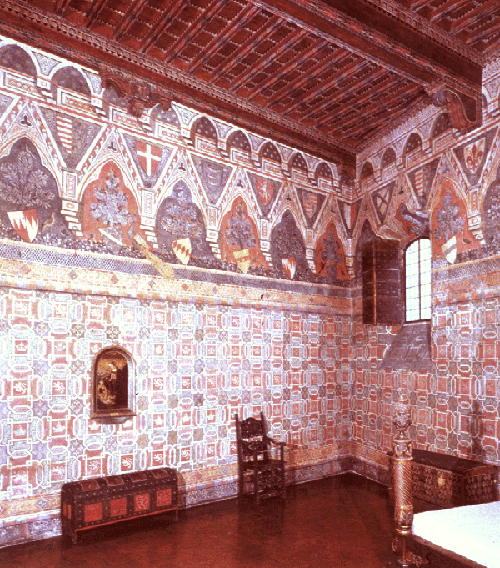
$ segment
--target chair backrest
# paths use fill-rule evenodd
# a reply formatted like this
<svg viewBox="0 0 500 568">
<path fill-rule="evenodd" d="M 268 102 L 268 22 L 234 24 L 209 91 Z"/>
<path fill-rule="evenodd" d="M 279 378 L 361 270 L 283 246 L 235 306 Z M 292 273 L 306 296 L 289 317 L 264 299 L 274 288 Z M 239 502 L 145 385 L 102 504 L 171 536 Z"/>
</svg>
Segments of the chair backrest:
<svg viewBox="0 0 500 568">
<path fill-rule="evenodd" d="M 265 428 L 265 424 L 263 418 L 259 420 L 252 417 L 250 417 L 240 422 L 240 426 L 241 438 L 246 440 L 258 437 L 264 437 L 266 434 Z"/>
<path fill-rule="evenodd" d="M 262 411 L 259 419 L 251 417 L 244 420 L 240 421 L 238 415 L 235 415 L 238 450 L 238 456 L 240 460 L 253 455 L 253 449 L 256 448 L 259 453 L 266 452 L 268 449 L 267 432 L 266 425 Z M 249 446 L 249 442 L 252 442 L 252 447 Z"/>
</svg>

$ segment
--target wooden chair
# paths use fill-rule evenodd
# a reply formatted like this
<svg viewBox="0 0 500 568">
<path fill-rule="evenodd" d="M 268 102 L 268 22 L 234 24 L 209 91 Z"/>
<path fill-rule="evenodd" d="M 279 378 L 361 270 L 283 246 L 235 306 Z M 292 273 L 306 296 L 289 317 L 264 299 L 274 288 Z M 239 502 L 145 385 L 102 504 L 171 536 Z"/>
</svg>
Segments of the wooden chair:
<svg viewBox="0 0 500 568">
<path fill-rule="evenodd" d="M 239 475 L 239 495 L 249 494 L 253 495 L 258 504 L 262 498 L 277 496 L 286 499 L 284 447 L 286 446 L 285 442 L 276 441 L 267 435 L 266 423 L 262 411 L 259 420 L 252 417 L 240 421 L 238 415 L 235 415 L 237 440 Z"/>
</svg>

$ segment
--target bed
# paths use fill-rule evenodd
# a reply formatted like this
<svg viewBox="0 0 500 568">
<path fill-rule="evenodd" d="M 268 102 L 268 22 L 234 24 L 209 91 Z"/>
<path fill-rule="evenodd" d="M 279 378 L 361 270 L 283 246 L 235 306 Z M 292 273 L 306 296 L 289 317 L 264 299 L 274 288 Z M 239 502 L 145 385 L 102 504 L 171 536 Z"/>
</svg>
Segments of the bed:
<svg viewBox="0 0 500 568">
<path fill-rule="evenodd" d="M 404 568 L 426 566 L 430 568 L 500 568 L 500 501 L 428 511 L 413 515 L 412 477 L 412 448 L 407 429 L 411 423 L 408 410 L 400 401 L 396 406 L 396 412 L 394 422 L 398 432 L 393 441 L 392 464 L 394 503 L 395 536 L 393 542 L 393 549 L 398 558 L 397 564 Z"/>
<path fill-rule="evenodd" d="M 413 519 L 412 533 L 409 548 L 416 555 L 427 559 L 434 558 L 434 564 L 438 565 L 439 553 L 447 559 L 448 564 L 443 564 L 445 559 L 441 560 L 442 565 L 452 566 L 451 561 L 455 560 L 457 566 L 483 566 L 487 568 L 500 568 L 500 500 L 486 504 L 472 505 L 448 509 L 428 511 L 416 514 Z"/>
</svg>

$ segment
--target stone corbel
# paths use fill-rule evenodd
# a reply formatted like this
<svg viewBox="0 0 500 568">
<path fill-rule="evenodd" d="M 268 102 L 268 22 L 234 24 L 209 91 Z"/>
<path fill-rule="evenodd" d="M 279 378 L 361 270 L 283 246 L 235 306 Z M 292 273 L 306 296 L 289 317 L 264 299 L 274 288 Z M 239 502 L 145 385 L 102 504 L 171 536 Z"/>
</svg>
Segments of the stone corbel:
<svg viewBox="0 0 500 568">
<path fill-rule="evenodd" d="M 145 111 L 152 108 L 158 104 L 162 104 L 164 108 L 168 109 L 173 101 L 163 94 L 153 90 L 150 85 L 130 79 L 112 74 L 107 71 L 101 71 L 100 74 L 103 88 L 113 88 L 118 96 L 126 100 L 128 113 L 139 120 Z"/>
<path fill-rule="evenodd" d="M 431 93 L 429 93 L 434 104 L 439 107 L 445 107 L 450 115 L 452 126 L 462 132 L 466 132 L 481 126 L 482 122 L 482 112 L 481 108 L 482 104 L 481 92 L 474 95 L 462 92 L 455 88 L 447 85 L 442 85 Z"/>
</svg>

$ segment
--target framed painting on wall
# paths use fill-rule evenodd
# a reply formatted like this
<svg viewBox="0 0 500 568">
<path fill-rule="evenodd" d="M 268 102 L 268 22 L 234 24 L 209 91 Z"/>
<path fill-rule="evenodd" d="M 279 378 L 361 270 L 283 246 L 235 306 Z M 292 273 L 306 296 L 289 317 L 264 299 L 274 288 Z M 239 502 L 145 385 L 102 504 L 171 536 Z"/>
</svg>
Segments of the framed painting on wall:
<svg viewBox="0 0 500 568">
<path fill-rule="evenodd" d="M 99 352 L 95 358 L 93 368 L 92 393 L 92 410 L 91 417 L 105 423 L 121 423 L 135 415 L 133 407 L 133 375 L 133 369 L 132 360 L 128 352 L 119 347 L 108 347 Z"/>
</svg>

